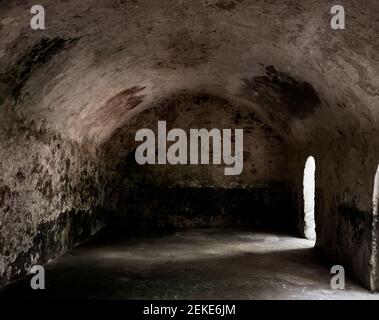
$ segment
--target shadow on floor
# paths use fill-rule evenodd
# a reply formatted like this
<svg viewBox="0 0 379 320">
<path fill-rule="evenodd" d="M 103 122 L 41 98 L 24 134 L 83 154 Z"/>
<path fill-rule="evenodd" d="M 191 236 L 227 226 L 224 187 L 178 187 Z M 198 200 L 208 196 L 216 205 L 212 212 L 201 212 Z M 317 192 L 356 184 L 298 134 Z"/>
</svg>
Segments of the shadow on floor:
<svg viewBox="0 0 379 320">
<path fill-rule="evenodd" d="M 329 265 L 320 259 L 313 247 L 314 242 L 285 235 L 239 229 L 196 229 L 160 234 L 140 235 L 136 234 L 127 238 L 118 232 L 106 231 L 89 241 L 72 250 L 46 267 L 46 289 L 34 291 L 30 287 L 30 275 L 7 286 L 0 291 L 0 298 L 55 299 L 53 298 L 77 299 L 370 299 L 379 298 L 353 282 L 347 281 L 346 290 L 332 290 L 330 286 L 331 275 Z"/>
</svg>

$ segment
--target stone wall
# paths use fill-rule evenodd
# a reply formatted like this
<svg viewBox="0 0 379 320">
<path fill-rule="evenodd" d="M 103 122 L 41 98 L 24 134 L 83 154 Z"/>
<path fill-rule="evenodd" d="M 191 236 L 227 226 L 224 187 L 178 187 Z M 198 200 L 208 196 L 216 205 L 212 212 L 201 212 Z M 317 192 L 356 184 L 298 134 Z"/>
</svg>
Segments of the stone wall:
<svg viewBox="0 0 379 320">
<path fill-rule="evenodd" d="M 103 192 L 98 168 L 89 147 L 84 144 L 75 143 L 48 131 L 43 128 L 36 128 L 33 123 L 18 123 L 9 128 L 1 127 L 0 136 L 0 279 L 1 284 L 28 271 L 31 265 L 44 263 L 62 253 L 75 244 L 86 239 L 102 227 L 105 221 L 104 211 L 101 207 Z"/>
<path fill-rule="evenodd" d="M 308 156 L 312 155 L 316 162 L 316 171 L 315 214 L 317 239 L 316 246 L 332 263 L 343 265 L 349 274 L 369 288 L 375 289 L 372 271 L 376 268 L 377 258 L 372 256 L 374 243 L 373 234 L 377 233 L 377 228 L 373 224 L 373 187 L 378 155 L 373 152 L 374 148 L 370 144 L 370 138 L 362 135 L 359 141 L 341 139 L 338 143 L 325 139 L 321 141 L 317 139 L 312 143 L 297 146 L 300 151 L 294 152 L 290 170 L 297 190 L 298 226 L 299 233 L 303 232 L 304 206 L 302 192 L 302 180 L 305 163 Z"/>
<path fill-rule="evenodd" d="M 109 206 L 119 215 L 126 219 L 143 225 L 173 227 L 197 227 L 240 224 L 264 227 L 277 227 L 282 226 L 282 230 L 294 230 L 295 220 L 292 189 L 288 182 L 287 155 L 286 145 L 270 126 L 263 123 L 254 113 L 246 108 L 232 105 L 225 100 L 204 94 L 192 95 L 184 93 L 157 102 L 153 107 L 139 114 L 116 132 L 112 138 L 102 148 L 107 174 L 113 173 L 112 186 L 108 187 Z M 190 129 L 212 128 L 227 129 L 244 128 L 244 166 L 241 175 L 231 176 L 224 176 L 224 165 L 138 165 L 134 158 L 134 151 L 140 143 L 134 141 L 136 130 L 143 128 L 149 128 L 156 132 L 158 120 L 167 121 L 167 130 L 174 128 L 182 128 L 188 133 Z"/>
</svg>

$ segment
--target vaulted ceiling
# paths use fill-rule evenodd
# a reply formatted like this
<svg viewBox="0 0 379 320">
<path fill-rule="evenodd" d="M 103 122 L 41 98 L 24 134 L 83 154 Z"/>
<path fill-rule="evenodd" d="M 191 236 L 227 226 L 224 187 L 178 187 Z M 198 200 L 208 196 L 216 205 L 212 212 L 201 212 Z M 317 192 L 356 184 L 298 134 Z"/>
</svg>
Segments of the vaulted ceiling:
<svg viewBox="0 0 379 320">
<path fill-rule="evenodd" d="M 159 100 L 183 91 L 191 93 L 206 93 L 244 105 L 252 110 L 290 142 L 306 140 L 311 137 L 339 138 L 362 134 L 378 137 L 379 105 L 379 9 L 377 0 L 355 1 L 342 1 L 346 11 L 346 30 L 332 30 L 330 26 L 330 1 L 316 0 L 302 1 L 192 0 L 170 1 L 124 0 L 42 1 L 46 11 L 46 30 L 30 30 L 30 9 L 35 1 L 0 1 L 0 114 L 6 127 L 14 117 L 54 130 L 77 140 L 90 139 L 100 142 L 111 136 L 115 129 L 126 124 L 129 118 L 139 111 L 152 106 Z"/>
</svg>

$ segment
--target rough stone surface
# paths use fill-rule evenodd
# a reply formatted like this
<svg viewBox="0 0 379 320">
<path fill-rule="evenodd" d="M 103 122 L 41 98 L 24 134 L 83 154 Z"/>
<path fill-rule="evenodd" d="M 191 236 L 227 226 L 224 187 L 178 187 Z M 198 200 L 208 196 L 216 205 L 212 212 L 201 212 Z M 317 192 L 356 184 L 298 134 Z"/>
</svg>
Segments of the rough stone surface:
<svg viewBox="0 0 379 320">
<path fill-rule="evenodd" d="M 63 139 L 56 134 L 51 134 L 42 128 L 36 129 L 31 123 L 26 126 L 18 126 L 7 132 L 3 131 L 0 135 L 2 143 L 0 150 L 1 165 L 0 192 L 0 208 L 1 212 L 0 229 L 0 265 L 1 283 L 23 273 L 33 264 L 44 262 L 57 256 L 79 240 L 83 240 L 94 234 L 104 224 L 102 215 L 99 209 L 102 193 L 99 182 L 98 171 L 90 154 L 76 143 Z"/>
</svg>

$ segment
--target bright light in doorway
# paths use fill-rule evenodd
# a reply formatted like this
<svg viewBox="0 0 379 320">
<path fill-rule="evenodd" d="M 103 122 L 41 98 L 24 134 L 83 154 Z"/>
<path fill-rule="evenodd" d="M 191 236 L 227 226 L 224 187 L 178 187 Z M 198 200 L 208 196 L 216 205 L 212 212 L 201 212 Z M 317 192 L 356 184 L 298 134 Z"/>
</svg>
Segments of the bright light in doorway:
<svg viewBox="0 0 379 320">
<path fill-rule="evenodd" d="M 316 170 L 315 160 L 311 155 L 307 160 L 305 166 L 304 172 L 303 187 L 304 209 L 304 233 L 307 239 L 316 240 L 315 223 L 315 215 L 314 217 L 315 211 L 315 168 Z"/>
</svg>

